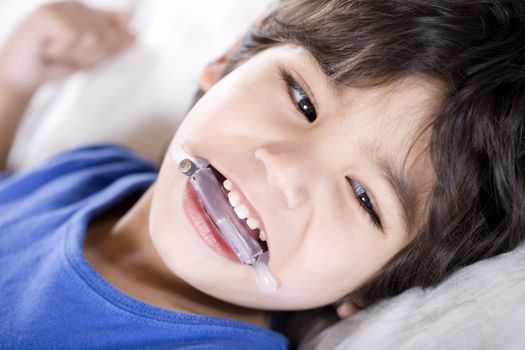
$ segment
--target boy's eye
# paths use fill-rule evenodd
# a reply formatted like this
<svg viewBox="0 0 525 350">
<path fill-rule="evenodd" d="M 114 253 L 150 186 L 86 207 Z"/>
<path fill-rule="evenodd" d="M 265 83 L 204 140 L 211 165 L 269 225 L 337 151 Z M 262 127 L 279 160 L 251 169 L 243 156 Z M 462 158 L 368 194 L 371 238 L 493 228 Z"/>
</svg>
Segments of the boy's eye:
<svg viewBox="0 0 525 350">
<path fill-rule="evenodd" d="M 281 72 L 282 79 L 286 82 L 290 96 L 297 109 L 305 116 L 310 123 L 313 123 L 317 119 L 317 115 L 315 107 L 307 93 L 303 89 L 290 74 L 283 70 Z"/>
<path fill-rule="evenodd" d="M 293 99 L 295 102 L 300 112 L 303 113 L 310 123 L 313 123 L 317 117 L 315 108 L 311 102 L 306 92 L 297 85 L 290 86 Z"/>
<path fill-rule="evenodd" d="M 364 187 L 354 180 L 347 178 L 347 180 L 351 186 L 357 200 L 358 200 L 360 208 L 368 215 L 372 222 L 375 226 L 381 229 L 382 227 L 379 217 L 375 211 L 368 195 Z"/>
</svg>

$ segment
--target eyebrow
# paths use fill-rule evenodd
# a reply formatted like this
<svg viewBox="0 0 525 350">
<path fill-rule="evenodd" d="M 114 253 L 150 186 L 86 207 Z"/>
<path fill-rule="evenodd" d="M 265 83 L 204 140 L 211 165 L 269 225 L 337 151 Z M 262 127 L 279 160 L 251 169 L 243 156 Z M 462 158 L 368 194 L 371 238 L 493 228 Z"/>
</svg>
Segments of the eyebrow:
<svg viewBox="0 0 525 350">
<path fill-rule="evenodd" d="M 305 49 L 307 56 L 308 61 L 314 68 L 317 72 L 323 79 L 326 84 L 329 94 L 336 98 L 341 97 L 344 93 L 344 89 L 346 86 L 338 81 L 330 78 L 330 77 L 317 60 L 309 50 Z"/>
<path fill-rule="evenodd" d="M 391 161 L 381 158 L 376 160 L 378 166 L 383 176 L 395 194 L 398 202 L 400 204 L 402 216 L 402 221 L 405 228 L 409 233 L 412 228 L 414 213 L 414 202 L 411 195 L 411 189 L 405 176 L 397 176 Z"/>
</svg>

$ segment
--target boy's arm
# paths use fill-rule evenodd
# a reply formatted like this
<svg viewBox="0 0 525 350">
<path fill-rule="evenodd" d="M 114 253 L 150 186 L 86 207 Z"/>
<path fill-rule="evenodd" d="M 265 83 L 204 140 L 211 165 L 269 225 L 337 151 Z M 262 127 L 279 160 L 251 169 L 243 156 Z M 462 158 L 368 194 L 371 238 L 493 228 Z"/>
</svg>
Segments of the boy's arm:
<svg viewBox="0 0 525 350">
<path fill-rule="evenodd" d="M 133 42 L 133 36 L 128 28 L 126 15 L 119 13 L 90 9 L 75 1 L 65 1 L 45 5 L 37 10 L 19 25 L 0 52 L 0 171 L 6 170 L 7 159 L 17 128 L 31 98 L 36 90 L 45 82 L 64 78 L 81 69 L 90 68 L 130 46 Z"/>
</svg>

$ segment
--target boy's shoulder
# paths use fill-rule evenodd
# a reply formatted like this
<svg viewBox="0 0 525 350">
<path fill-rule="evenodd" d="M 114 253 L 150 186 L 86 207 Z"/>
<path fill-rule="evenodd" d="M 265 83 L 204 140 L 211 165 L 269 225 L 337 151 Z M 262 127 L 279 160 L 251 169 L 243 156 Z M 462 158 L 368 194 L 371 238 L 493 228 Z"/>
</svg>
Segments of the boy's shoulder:
<svg viewBox="0 0 525 350">
<path fill-rule="evenodd" d="M 127 164 L 139 170 L 157 172 L 156 165 L 138 155 L 131 150 L 121 145 L 111 144 L 96 144 L 72 149 L 56 155 L 36 168 L 18 173 L 0 173 L 0 197 L 1 191 L 14 182 L 24 181 L 39 179 L 38 183 L 41 183 L 47 179 L 52 179 L 61 176 L 106 165 Z"/>
<path fill-rule="evenodd" d="M 52 168 L 56 169 L 64 166 L 63 170 L 76 169 L 105 164 L 119 162 L 132 162 L 150 169 L 154 171 L 156 167 L 154 164 L 142 158 L 130 149 L 120 145 L 114 144 L 107 143 L 103 144 L 96 144 L 84 146 L 60 153 L 52 158 L 38 169 L 47 169 Z"/>
<path fill-rule="evenodd" d="M 60 210 L 85 200 L 102 191 L 108 189 L 117 182 L 127 181 L 138 176 L 146 176 L 151 182 L 156 176 L 157 170 L 154 164 L 142 158 L 130 150 L 121 146 L 109 144 L 98 144 L 68 151 L 58 155 L 36 168 L 26 172 L 10 175 L 0 179 L 0 223 L 20 219 L 22 215 L 27 217 L 54 210 Z"/>
<path fill-rule="evenodd" d="M 127 160 L 136 162 L 150 168 L 154 169 L 157 167 L 153 163 L 141 157 L 132 150 L 124 146 L 110 143 L 99 143 L 82 146 L 56 154 L 45 162 L 29 170 L 18 173 L 0 172 L 0 181 L 11 177 L 24 176 L 31 173 L 40 172 L 51 169 L 57 170 L 61 170 L 60 166 L 67 166 L 62 170 L 76 169 L 104 163 Z"/>
</svg>

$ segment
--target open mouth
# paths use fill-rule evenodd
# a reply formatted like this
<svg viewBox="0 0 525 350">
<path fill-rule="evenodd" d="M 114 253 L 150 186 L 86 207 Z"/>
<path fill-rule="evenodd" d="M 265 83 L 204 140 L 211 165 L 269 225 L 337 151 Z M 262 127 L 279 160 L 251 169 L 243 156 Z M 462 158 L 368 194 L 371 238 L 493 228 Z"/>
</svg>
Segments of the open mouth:
<svg viewBox="0 0 525 350">
<path fill-rule="evenodd" d="M 261 257 L 269 258 L 269 253 L 266 238 L 259 219 L 254 215 L 250 213 L 251 206 L 240 190 L 235 187 L 233 183 L 207 161 L 195 157 L 195 162 L 187 158 L 179 161 L 179 170 L 191 178 L 186 187 L 196 200 L 190 200 L 186 208 L 193 206 L 189 211 L 191 217 L 200 219 L 193 220 L 194 226 L 207 243 L 213 247 L 217 247 L 217 244 L 226 246 L 233 252 L 240 262 L 247 265 L 259 265 Z M 200 229 L 203 222 L 211 229 Z M 174 159 L 181 158 L 176 153 Z M 217 237 L 211 239 L 210 234 Z"/>
<path fill-rule="evenodd" d="M 264 292 L 274 293 L 279 285 L 268 268 L 269 258 L 269 251 L 262 223 L 255 213 L 250 215 L 250 208 L 255 211 L 241 191 L 228 179 L 205 159 L 191 156 L 178 146 L 174 146 L 171 150 L 171 156 L 178 166 L 179 171 L 189 177 L 184 194 L 184 207 L 187 215 L 194 228 L 209 247 L 226 256 L 230 253 L 234 254 L 241 263 L 252 266 L 255 270 L 257 286 Z"/>
<path fill-rule="evenodd" d="M 248 208 L 245 203 L 246 199 L 239 190 L 235 188 L 232 182 L 228 179 L 214 167 L 210 163 L 209 167 L 220 185 L 223 200 L 232 208 L 235 214 L 231 216 L 231 220 L 236 220 L 258 243 L 264 252 L 268 251 L 268 245 L 267 245 L 265 232 L 261 229 L 262 225 L 259 218 L 255 217 Z M 221 229 L 216 226 L 219 231 Z"/>
</svg>

